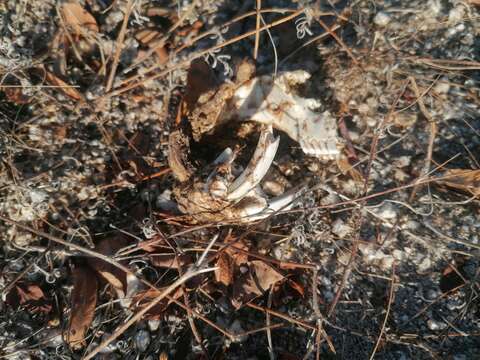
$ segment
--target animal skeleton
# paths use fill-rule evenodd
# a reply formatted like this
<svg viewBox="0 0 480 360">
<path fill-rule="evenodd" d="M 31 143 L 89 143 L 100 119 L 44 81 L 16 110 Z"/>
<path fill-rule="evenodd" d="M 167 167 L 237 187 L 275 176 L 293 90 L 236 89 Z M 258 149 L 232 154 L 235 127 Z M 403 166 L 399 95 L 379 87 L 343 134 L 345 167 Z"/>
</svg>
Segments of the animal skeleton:
<svg viewBox="0 0 480 360">
<path fill-rule="evenodd" d="M 244 75 L 254 72 L 244 64 L 241 75 L 237 75 L 237 82 L 232 84 L 224 84 L 214 91 L 210 91 L 196 98 L 196 107 L 189 114 L 194 138 L 199 138 L 204 134 L 214 129 L 218 124 L 228 121 L 255 121 L 262 124 L 262 128 L 256 149 L 247 167 L 241 173 L 234 170 L 233 163 L 236 155 L 229 147 L 214 161 L 212 170 L 195 170 L 188 160 L 189 140 L 180 129 L 172 132 L 169 141 L 169 163 L 174 173 L 182 183 L 173 191 L 180 210 L 200 222 L 236 221 L 241 222 L 249 222 L 267 217 L 274 212 L 291 207 L 297 194 L 295 189 L 273 199 L 268 199 L 261 189 L 259 185 L 272 163 L 279 145 L 279 137 L 274 137 L 273 128 L 280 130 L 299 143 L 306 154 L 322 158 L 334 158 L 339 155 L 341 147 L 337 134 L 335 119 L 327 111 L 320 114 L 312 110 L 320 105 L 316 100 L 302 98 L 294 93 L 294 87 L 305 82 L 310 76 L 307 72 L 300 70 L 285 72 L 274 78 L 266 75 L 252 78 Z"/>
</svg>

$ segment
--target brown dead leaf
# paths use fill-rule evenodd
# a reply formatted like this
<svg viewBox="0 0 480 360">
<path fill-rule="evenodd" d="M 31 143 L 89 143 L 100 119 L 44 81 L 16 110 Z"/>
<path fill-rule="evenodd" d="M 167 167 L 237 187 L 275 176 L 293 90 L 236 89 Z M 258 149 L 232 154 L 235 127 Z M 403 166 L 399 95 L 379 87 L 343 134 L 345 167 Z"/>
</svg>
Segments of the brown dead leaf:
<svg viewBox="0 0 480 360">
<path fill-rule="evenodd" d="M 225 244 L 232 243 L 232 246 L 228 246 L 225 251 L 233 260 L 234 264 L 237 266 L 248 263 L 248 254 L 244 253 L 249 251 L 250 245 L 247 240 L 243 238 L 239 240 L 235 237 L 229 234 L 224 240 Z"/>
<path fill-rule="evenodd" d="M 24 291 L 20 286 L 16 286 L 20 296 L 20 303 L 23 304 L 29 301 L 34 300 L 40 300 L 44 298 L 45 297 L 43 292 L 39 286 L 35 285 L 28 285 Z"/>
<path fill-rule="evenodd" d="M 239 308 L 244 304 L 263 294 L 274 284 L 284 279 L 284 278 L 276 269 L 262 261 L 258 260 L 250 261 L 249 267 L 249 271 L 243 274 L 235 281 L 233 289 L 232 303 L 234 307 Z"/>
<path fill-rule="evenodd" d="M 98 258 L 88 258 L 87 262 L 90 267 L 96 271 L 109 283 L 118 291 L 121 291 L 124 295 L 127 288 L 126 273 L 111 264 L 104 261 Z M 129 244 L 129 240 L 123 235 L 119 234 L 119 235 L 109 237 L 102 240 L 96 245 L 95 250 L 103 255 L 110 256 L 116 255 L 117 251 L 123 248 Z"/>
<path fill-rule="evenodd" d="M 342 173 L 342 174 L 346 174 L 348 173 L 355 182 L 360 182 L 360 183 L 364 181 L 364 177 L 362 175 L 356 168 L 352 167 L 352 166 L 347 158 L 341 157 L 337 159 L 337 165 Z"/>
<path fill-rule="evenodd" d="M 164 17 L 166 18 L 172 15 L 172 10 L 167 7 L 163 7 L 155 6 L 147 9 L 146 15 L 149 17 L 153 17 L 155 16 L 160 17 Z"/>
<path fill-rule="evenodd" d="M 169 360 L 169 359 L 168 355 L 164 352 L 162 352 L 159 356 L 159 360 Z"/>
<path fill-rule="evenodd" d="M 292 288 L 299 293 L 302 298 L 304 297 L 305 291 L 304 287 L 298 282 L 297 282 L 292 279 L 288 279 L 288 283 L 291 287 Z"/>
<path fill-rule="evenodd" d="M 253 266 L 256 278 L 258 280 L 258 284 L 263 292 L 267 291 L 270 287 L 270 286 L 283 279 L 283 275 L 279 273 L 276 269 L 264 262 L 260 260 L 254 260 L 249 263 Z"/>
<path fill-rule="evenodd" d="M 24 95 L 21 86 L 17 87 L 0 87 L 0 91 L 3 91 L 8 101 L 12 102 L 18 105 L 25 104 L 30 102 L 30 98 L 28 96 Z"/>
<path fill-rule="evenodd" d="M 61 91 L 66 95 L 71 98 L 75 100 L 82 100 L 82 96 L 75 88 L 71 86 L 61 79 L 52 73 L 46 70 L 45 71 L 46 80 L 50 85 L 57 86 L 58 86 Z"/>
<path fill-rule="evenodd" d="M 52 310 L 52 306 L 45 296 L 41 288 L 37 285 L 31 284 L 17 283 L 12 289 L 6 296 L 6 303 L 15 308 L 23 306 L 31 313 L 48 313 Z"/>
<path fill-rule="evenodd" d="M 454 269 L 449 263 L 446 268 L 443 270 L 442 275 L 440 279 L 439 287 L 443 294 L 451 291 L 465 284 L 465 274 L 463 268 L 463 264 L 458 264 Z"/>
<path fill-rule="evenodd" d="M 479 196 L 480 194 L 480 170 L 448 169 L 441 177 L 441 179 L 436 180 L 437 183 L 462 191 L 466 192 Z"/>
<path fill-rule="evenodd" d="M 1 82 L 0 91 L 3 91 L 8 101 L 12 102 L 19 105 L 24 104 L 30 102 L 30 98 L 23 93 L 22 85 L 19 79 L 12 75 L 8 75 L 3 78 Z"/>
<path fill-rule="evenodd" d="M 131 307 L 136 309 L 137 312 L 147 305 L 158 296 L 165 289 L 161 288 L 157 290 L 153 289 L 149 289 L 138 293 L 134 296 Z M 172 301 L 167 298 L 164 298 L 156 305 L 148 311 L 145 315 L 145 317 L 151 320 L 159 319 L 163 314 Z M 175 290 L 175 293 L 168 295 L 172 298 L 176 300 L 182 296 L 183 296 L 183 289 L 180 287 Z"/>
<path fill-rule="evenodd" d="M 135 34 L 135 38 L 143 45 L 147 46 L 149 48 L 155 48 L 155 52 L 158 58 L 158 64 L 161 65 L 168 61 L 168 51 L 165 44 L 160 44 L 161 40 L 162 42 L 163 33 L 155 29 L 150 28 L 146 28 L 139 31 Z M 137 59 L 141 59 L 145 56 L 145 52 L 140 51 L 138 54 Z"/>
<path fill-rule="evenodd" d="M 94 17 L 86 10 L 82 6 L 77 3 L 73 2 L 64 3 L 60 8 L 61 15 L 64 20 L 66 25 L 71 29 L 72 33 L 76 35 L 80 35 L 84 34 L 88 30 L 98 32 L 99 30 L 98 26 Z"/>
<path fill-rule="evenodd" d="M 186 112 L 192 112 L 196 104 L 201 95 L 213 90 L 217 84 L 217 80 L 213 71 L 206 61 L 200 58 L 192 61 L 187 75 L 187 83 L 184 97 L 182 102 L 184 102 L 186 107 Z"/>
<path fill-rule="evenodd" d="M 223 284 L 227 286 L 231 284 L 233 279 L 234 267 L 233 260 L 226 252 L 222 252 L 219 256 L 216 263 L 215 277 L 216 281 Z"/>
<path fill-rule="evenodd" d="M 71 296 L 71 311 L 67 334 L 66 338 L 69 345 L 73 349 L 78 349 L 85 346 L 85 334 L 93 321 L 97 300 L 97 289 L 98 285 L 96 275 L 93 270 L 85 266 L 80 266 L 73 269 L 73 288 Z"/>
<path fill-rule="evenodd" d="M 162 268 L 178 269 L 192 263 L 193 261 L 192 257 L 188 255 L 184 255 L 166 254 L 150 254 L 151 265 Z"/>
</svg>

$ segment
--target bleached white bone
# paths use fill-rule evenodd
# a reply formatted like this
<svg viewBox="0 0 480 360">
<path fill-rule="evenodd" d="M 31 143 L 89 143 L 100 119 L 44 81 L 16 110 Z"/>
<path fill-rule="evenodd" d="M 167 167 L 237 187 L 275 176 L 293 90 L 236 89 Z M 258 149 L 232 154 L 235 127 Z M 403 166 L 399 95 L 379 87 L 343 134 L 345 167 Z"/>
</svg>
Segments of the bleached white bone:
<svg viewBox="0 0 480 360">
<path fill-rule="evenodd" d="M 234 118 L 244 122 L 250 120 L 270 125 L 284 132 L 291 138 L 299 143 L 305 153 L 313 156 L 330 158 L 335 157 L 340 153 L 336 122 L 335 118 L 327 111 L 320 113 L 315 112 L 311 109 L 321 104 L 313 99 L 307 99 L 300 97 L 293 91 L 292 86 L 305 82 L 310 76 L 306 71 L 300 70 L 282 73 L 275 79 L 267 75 L 254 78 L 237 88 L 231 101 L 222 114 L 222 119 L 229 119 Z"/>
<path fill-rule="evenodd" d="M 267 201 L 263 204 L 259 201 L 255 203 L 248 204 L 248 206 L 243 207 L 241 214 L 243 216 L 242 221 L 247 222 L 260 220 L 266 218 L 274 213 L 291 209 L 294 204 L 294 201 L 298 195 L 298 188 L 295 188 L 279 196 L 274 198 Z M 255 194 L 258 199 L 264 199 L 261 195 Z"/>
<path fill-rule="evenodd" d="M 246 168 L 242 173 L 228 188 L 227 200 L 233 201 L 241 199 L 250 191 L 258 185 L 269 169 L 278 148 L 279 142 L 279 138 L 273 136 L 273 130 L 271 125 L 267 125 L 262 130 L 254 153 L 249 163 Z"/>
</svg>

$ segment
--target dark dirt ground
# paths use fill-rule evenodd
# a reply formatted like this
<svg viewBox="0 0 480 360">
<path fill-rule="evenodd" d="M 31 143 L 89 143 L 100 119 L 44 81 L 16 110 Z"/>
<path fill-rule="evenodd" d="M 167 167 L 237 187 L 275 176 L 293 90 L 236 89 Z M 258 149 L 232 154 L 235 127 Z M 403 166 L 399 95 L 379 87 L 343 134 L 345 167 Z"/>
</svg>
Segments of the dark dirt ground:
<svg viewBox="0 0 480 360">
<path fill-rule="evenodd" d="M 82 0 L 69 2 L 49 0 L 5 0 L 0 3 L 0 231 L 0 357 L 11 359 L 79 359 L 99 349 L 98 359 L 477 359 L 480 349 L 479 251 L 480 179 L 480 8 L 478 0 L 239 1 L 217 0 L 177 1 Z M 255 29 L 257 22 L 275 25 L 260 33 L 256 72 L 261 75 L 303 69 L 312 76 L 298 94 L 319 101 L 319 110 L 333 113 L 345 148 L 335 161 L 305 156 L 299 144 L 280 133 L 280 147 L 262 189 L 281 193 L 300 184 L 304 185 L 293 209 L 280 212 L 263 221 L 244 224 L 239 222 L 199 224 L 180 212 L 171 191 L 178 184 L 167 165 L 168 143 L 185 89 L 189 64 L 194 59 L 205 58 L 222 84 L 232 80 L 239 60 L 254 56 L 256 34 L 242 36 Z M 191 145 L 195 166 L 205 166 L 227 146 L 240 146 L 239 163 L 246 164 L 258 137 L 255 125 L 229 125 Z M 207 267 L 219 266 L 221 274 L 204 273 L 178 285 L 165 301 L 123 331 L 119 328 L 190 269 L 212 239 L 217 239 L 206 259 Z M 130 275 L 101 259 L 100 255 L 126 267 Z M 249 287 L 259 282 L 269 284 L 256 293 Z M 256 3 L 261 3 L 262 17 L 255 13 Z M 178 265 L 159 260 L 163 255 Z M 112 334 L 119 336 L 103 347 Z"/>
</svg>

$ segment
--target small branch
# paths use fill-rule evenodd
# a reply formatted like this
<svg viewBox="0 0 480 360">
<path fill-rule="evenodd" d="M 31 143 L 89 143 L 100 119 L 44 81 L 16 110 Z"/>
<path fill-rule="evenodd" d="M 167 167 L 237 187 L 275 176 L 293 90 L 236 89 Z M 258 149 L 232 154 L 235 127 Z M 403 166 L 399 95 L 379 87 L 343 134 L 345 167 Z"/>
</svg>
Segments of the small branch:
<svg viewBox="0 0 480 360">
<path fill-rule="evenodd" d="M 199 269 L 195 266 L 190 268 L 187 272 L 170 285 L 157 297 L 133 316 L 126 322 L 118 328 L 117 328 L 113 334 L 106 339 L 83 358 L 87 360 L 91 359 L 107 346 L 121 335 L 131 326 L 141 319 L 146 313 L 156 305 L 164 298 L 175 290 L 175 289 L 183 284 L 190 279 L 194 277 L 203 273 L 211 272 L 217 269 L 216 267 L 211 268 Z"/>
<path fill-rule="evenodd" d="M 121 29 L 117 38 L 115 52 L 112 65 L 109 76 L 106 86 L 105 91 L 107 94 L 111 90 L 112 86 L 122 49 L 128 23 L 128 20 L 133 9 L 134 0 L 129 0 L 129 1 L 126 7 L 126 13 L 125 13 Z"/>
<path fill-rule="evenodd" d="M 393 263 L 392 266 L 392 274 L 390 291 L 386 314 L 383 322 L 381 330 L 374 348 L 370 357 L 370 360 L 373 360 L 383 335 L 390 312 L 392 303 L 393 302 L 395 286 L 395 263 Z"/>
<path fill-rule="evenodd" d="M 421 172 L 420 177 L 421 178 L 428 174 L 430 170 L 432 159 L 434 143 L 437 131 L 436 123 L 432 116 L 427 109 L 423 100 L 423 96 L 426 94 L 420 94 L 416 81 L 413 77 L 408 77 L 411 83 L 411 87 L 414 92 L 417 99 L 418 105 L 422 113 L 428 121 L 430 125 L 430 133 L 428 146 L 427 151 L 427 155 L 424 166 Z M 411 202 L 414 198 L 419 187 L 419 184 L 413 187 L 409 200 Z"/>
<path fill-rule="evenodd" d="M 267 329 L 266 334 L 267 332 L 268 351 L 270 359 L 271 360 L 275 360 L 275 356 L 273 348 L 273 344 L 272 339 L 270 327 L 271 325 L 271 318 L 270 313 L 266 312 L 266 323 Z M 273 294 L 273 289 L 271 286 L 268 295 L 267 306 L 270 310 L 271 307 Z"/>
<path fill-rule="evenodd" d="M 261 0 L 256 0 L 256 28 L 255 41 L 253 57 L 256 61 L 258 57 L 259 44 L 260 40 L 260 30 L 259 32 L 261 20 Z"/>
<path fill-rule="evenodd" d="M 185 67 L 188 67 L 192 61 L 209 53 L 232 44 L 256 34 L 257 30 L 253 30 L 237 36 L 224 42 L 194 54 L 186 60 L 176 63 L 172 66 L 164 70 L 159 73 L 119 89 L 111 92 L 97 99 L 96 101 L 102 101 L 110 97 L 116 96 L 135 88 L 148 81 L 152 81 L 164 76 L 174 70 Z M 291 14 L 269 24 L 263 26 L 258 29 L 261 32 L 291 20 L 303 13 L 304 9 L 299 9 Z"/>
<path fill-rule="evenodd" d="M 334 26 L 330 28 L 319 18 L 321 17 L 316 16 L 315 18 L 316 20 L 328 34 L 334 38 L 341 47 L 345 50 L 348 55 L 356 65 L 360 64 L 351 51 L 348 47 L 338 35 L 334 32 L 336 27 Z"/>
</svg>

